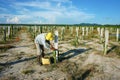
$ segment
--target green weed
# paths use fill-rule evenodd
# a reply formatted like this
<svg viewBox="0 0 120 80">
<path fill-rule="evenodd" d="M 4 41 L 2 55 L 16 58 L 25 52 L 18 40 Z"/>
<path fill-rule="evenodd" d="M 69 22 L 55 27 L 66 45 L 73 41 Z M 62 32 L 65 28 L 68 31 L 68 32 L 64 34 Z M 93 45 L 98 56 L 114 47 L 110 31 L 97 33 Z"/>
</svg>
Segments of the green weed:
<svg viewBox="0 0 120 80">
<path fill-rule="evenodd" d="M 6 76 L 0 79 L 1 80 L 18 80 L 18 78 L 14 76 Z"/>
<path fill-rule="evenodd" d="M 34 70 L 30 69 L 27 69 L 22 71 L 20 72 L 24 74 L 29 74 L 34 73 Z"/>
<path fill-rule="evenodd" d="M 2 66 L 0 66 L 0 72 L 5 68 Z"/>
</svg>

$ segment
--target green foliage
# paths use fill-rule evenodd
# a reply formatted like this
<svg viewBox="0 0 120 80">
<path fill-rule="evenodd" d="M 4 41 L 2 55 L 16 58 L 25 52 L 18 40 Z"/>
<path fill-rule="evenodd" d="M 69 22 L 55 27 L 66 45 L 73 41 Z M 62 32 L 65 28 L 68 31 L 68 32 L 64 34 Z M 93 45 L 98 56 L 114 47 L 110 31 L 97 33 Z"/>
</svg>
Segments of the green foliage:
<svg viewBox="0 0 120 80">
<path fill-rule="evenodd" d="M 54 62 L 56 65 L 56 54 L 54 50 L 53 53 Z"/>
<path fill-rule="evenodd" d="M 71 45 L 75 46 L 76 48 L 79 44 L 78 39 L 78 37 L 75 37 L 75 39 L 71 41 Z"/>
</svg>

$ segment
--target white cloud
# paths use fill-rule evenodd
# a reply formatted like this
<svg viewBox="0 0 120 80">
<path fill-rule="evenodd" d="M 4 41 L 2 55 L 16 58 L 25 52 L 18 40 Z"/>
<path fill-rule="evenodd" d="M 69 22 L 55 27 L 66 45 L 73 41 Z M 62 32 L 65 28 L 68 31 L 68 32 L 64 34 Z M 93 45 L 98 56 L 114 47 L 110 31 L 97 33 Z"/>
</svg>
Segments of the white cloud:
<svg viewBox="0 0 120 80">
<path fill-rule="evenodd" d="M 61 7 L 61 3 L 59 3 L 58 2 L 57 7 Z"/>
<path fill-rule="evenodd" d="M 25 3 L 21 2 L 18 2 L 14 3 L 15 6 L 23 8 L 24 7 L 32 7 L 37 8 L 50 9 L 51 5 L 51 3 L 46 1 L 44 2 L 34 1 L 30 1 L 32 2 L 23 2 Z"/>
<path fill-rule="evenodd" d="M 50 0 L 53 1 L 58 2 L 69 3 L 72 1 L 68 0 Z"/>
<path fill-rule="evenodd" d="M 54 23 L 52 24 L 59 23 L 65 23 L 67 19 L 67 23 L 71 22 L 76 23 L 76 22 L 81 23 L 79 22 L 87 20 L 93 18 L 94 18 L 94 14 L 90 14 L 85 12 L 82 12 L 81 9 L 79 9 L 75 6 L 72 5 L 72 1 L 68 0 L 48 0 L 42 1 L 36 0 L 36 1 L 22 2 L 15 2 L 11 4 L 11 7 L 15 10 L 17 14 L 12 14 L 12 16 L 18 16 L 16 17 L 8 18 L 7 21 L 9 23 L 20 23 L 18 22 L 27 23 L 25 22 L 32 23 Z M 65 4 L 62 4 L 63 3 Z M 65 5 L 66 4 L 68 5 Z M 39 18 L 36 18 L 37 17 Z"/>
<path fill-rule="evenodd" d="M 9 18 L 7 19 L 7 23 L 19 23 L 19 21 L 18 17 L 12 17 L 14 18 Z"/>
</svg>

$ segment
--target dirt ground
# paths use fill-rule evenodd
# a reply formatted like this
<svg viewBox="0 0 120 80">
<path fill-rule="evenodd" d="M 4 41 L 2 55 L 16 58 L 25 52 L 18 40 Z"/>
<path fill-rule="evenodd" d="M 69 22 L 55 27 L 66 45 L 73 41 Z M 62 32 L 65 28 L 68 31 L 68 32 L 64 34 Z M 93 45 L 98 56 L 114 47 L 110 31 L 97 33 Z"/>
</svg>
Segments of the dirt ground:
<svg viewBox="0 0 120 80">
<path fill-rule="evenodd" d="M 30 34 L 25 31 L 21 31 L 21 32 L 19 35 L 20 40 L 17 42 L 12 43 L 12 44 L 14 47 L 9 49 L 4 52 L 0 52 L 0 80 L 119 80 L 120 78 L 120 58 L 116 56 L 109 55 L 105 56 L 99 54 L 102 54 L 102 45 L 97 42 L 99 41 L 95 40 L 82 40 L 80 41 L 80 45 L 76 47 L 72 46 L 69 41 L 60 41 L 59 44 L 59 49 L 61 58 L 61 62 L 60 62 L 56 64 L 47 65 L 43 65 L 41 66 L 37 64 L 36 55 L 36 49 L 33 41 L 31 41 L 31 39 L 29 35 Z M 120 44 L 116 42 L 113 42 L 114 45 L 120 46 Z M 109 54 L 115 54 L 115 52 L 113 52 Z M 110 44 L 109 47 L 111 46 Z"/>
</svg>

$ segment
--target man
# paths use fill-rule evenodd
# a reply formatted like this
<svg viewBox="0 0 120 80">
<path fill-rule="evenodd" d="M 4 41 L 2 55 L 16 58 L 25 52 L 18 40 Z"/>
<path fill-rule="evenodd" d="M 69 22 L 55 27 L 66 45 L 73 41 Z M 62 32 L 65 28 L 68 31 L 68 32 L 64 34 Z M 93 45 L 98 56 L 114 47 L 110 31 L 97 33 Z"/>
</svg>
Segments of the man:
<svg viewBox="0 0 120 80">
<path fill-rule="evenodd" d="M 35 39 L 35 43 L 37 50 L 37 59 L 39 64 L 42 65 L 42 59 L 45 55 L 44 52 L 44 48 L 49 49 L 50 49 L 54 50 L 55 48 L 54 49 L 52 41 L 53 39 L 53 35 L 50 31 L 49 33 L 44 33 L 37 35 Z"/>
</svg>

